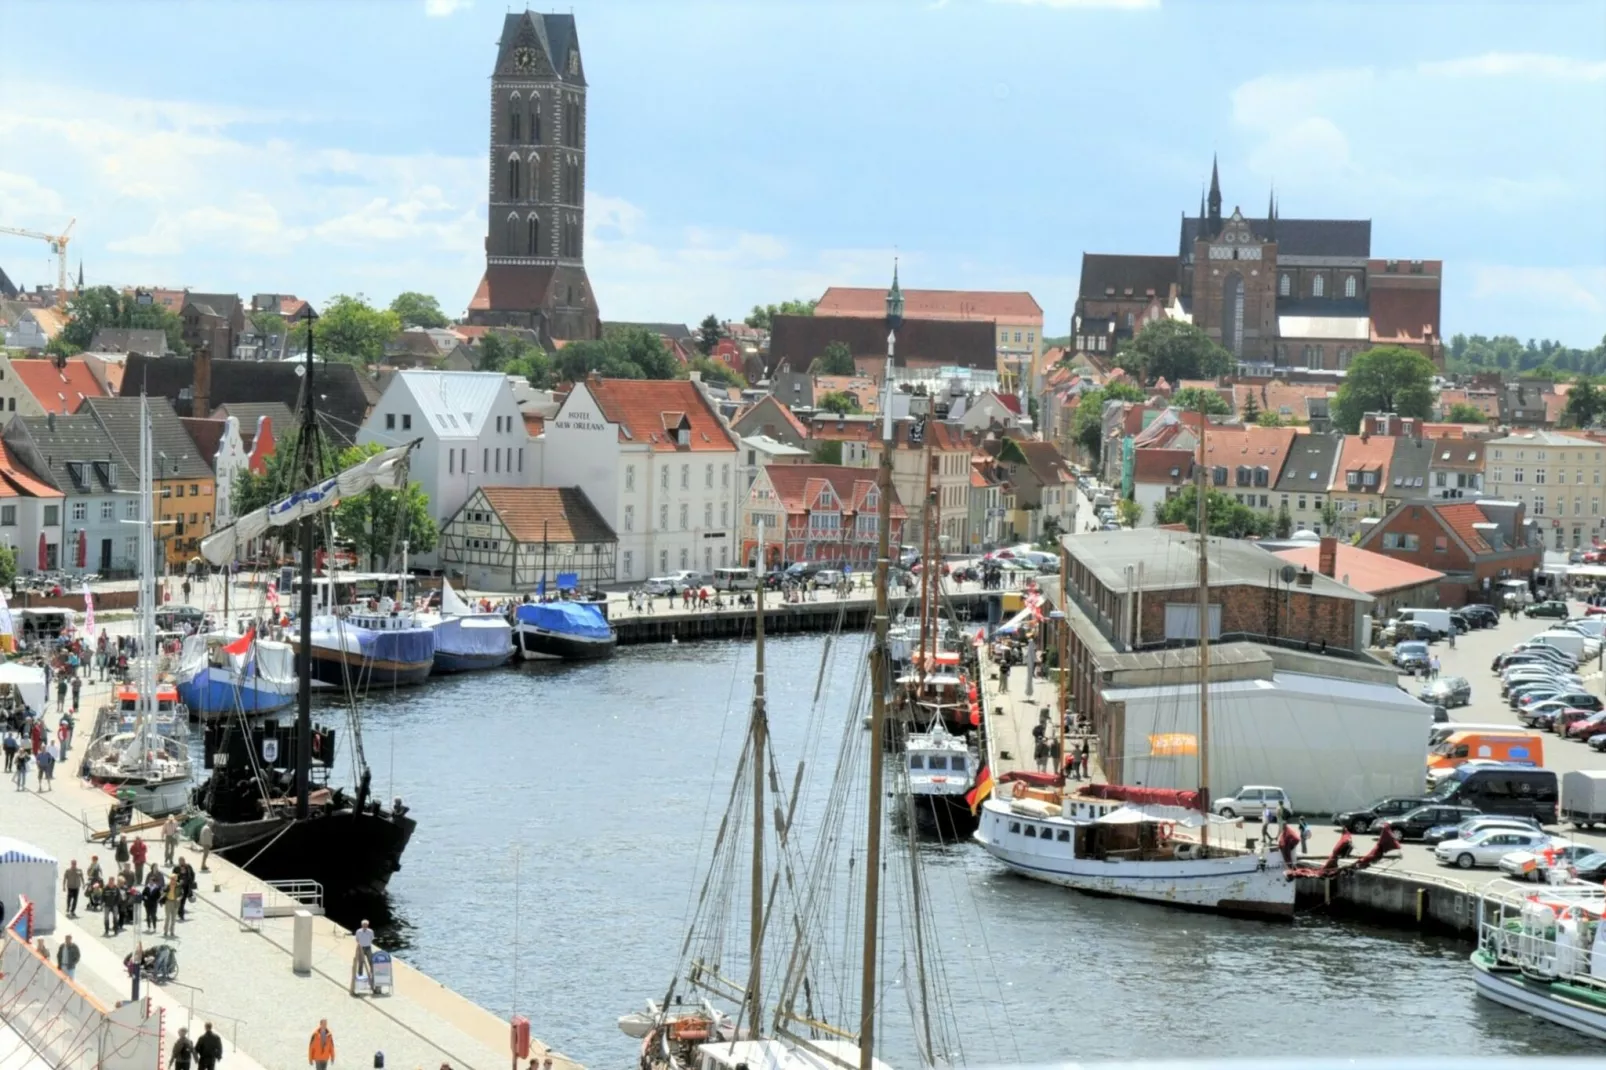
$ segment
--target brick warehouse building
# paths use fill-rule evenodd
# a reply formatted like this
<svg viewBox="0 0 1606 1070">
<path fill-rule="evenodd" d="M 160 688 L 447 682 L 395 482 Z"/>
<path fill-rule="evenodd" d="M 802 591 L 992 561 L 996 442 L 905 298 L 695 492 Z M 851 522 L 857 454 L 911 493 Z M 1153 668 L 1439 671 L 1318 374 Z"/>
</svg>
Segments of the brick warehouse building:
<svg viewBox="0 0 1606 1070">
<path fill-rule="evenodd" d="M 1542 529 L 1527 515 L 1523 502 L 1484 500 L 1475 502 L 1427 501 L 1407 503 L 1389 512 L 1362 534 L 1360 548 L 1445 573 L 1440 585 L 1440 606 L 1457 607 L 1472 603 L 1494 603 L 1493 586 L 1503 579 L 1530 579 L 1543 563 L 1544 541 Z"/>
<path fill-rule="evenodd" d="M 470 325 L 526 328 L 535 331 L 547 349 L 558 339 L 584 339 L 600 337 L 599 310 L 584 267 L 584 200 L 586 161 L 586 83 L 573 15 L 524 12 L 506 15 L 491 80 L 486 271 L 467 309 Z"/>
<path fill-rule="evenodd" d="M 1218 170 L 1213 165 L 1209 190 L 1197 217 L 1182 217 L 1176 256 L 1084 254 L 1071 344 L 1081 352 L 1110 353 L 1151 320 L 1169 315 L 1190 320 L 1239 359 L 1239 375 L 1268 376 L 1295 373 L 1341 376 L 1354 356 L 1376 345 L 1393 344 L 1414 349 L 1443 366 L 1439 328 L 1442 261 L 1372 258 L 1370 220 L 1283 219 L 1273 197 L 1264 218 L 1247 218 L 1238 207 L 1225 214 Z"/>
</svg>

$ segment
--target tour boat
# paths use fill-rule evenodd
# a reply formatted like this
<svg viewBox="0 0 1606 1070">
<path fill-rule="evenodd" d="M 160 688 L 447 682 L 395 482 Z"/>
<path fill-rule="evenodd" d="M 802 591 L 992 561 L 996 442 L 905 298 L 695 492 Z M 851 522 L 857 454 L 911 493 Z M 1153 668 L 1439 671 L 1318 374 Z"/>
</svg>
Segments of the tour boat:
<svg viewBox="0 0 1606 1070">
<path fill-rule="evenodd" d="M 951 733 L 937 719 L 929 731 L 908 733 L 904 738 L 904 756 L 908 792 L 917 825 L 930 828 L 943 838 L 958 840 L 969 836 L 976 827 L 976 817 L 971 808 L 968 795 L 980 766 L 976 747 L 966 739 Z"/>
<path fill-rule="evenodd" d="M 412 685 L 424 682 L 434 666 L 435 628 L 408 608 L 396 608 L 387 597 L 376 610 L 353 608 L 341 613 L 316 614 L 311 625 L 311 678 L 328 686 L 361 690 L 369 688 Z"/>
<path fill-rule="evenodd" d="M 513 656 L 512 627 L 501 614 L 475 612 L 443 578 L 440 614 L 421 614 L 419 619 L 435 629 L 433 671 L 437 674 L 447 674 L 501 667 Z"/>
<path fill-rule="evenodd" d="M 1479 946 L 1471 957 L 1477 993 L 1491 1000 L 1600 1040 L 1606 1040 L 1606 896 L 1606 888 L 1580 882 L 1547 885 L 1540 889 L 1501 879 L 1490 883 L 1480 896 Z"/>
<path fill-rule="evenodd" d="M 293 652 L 287 643 L 259 639 L 250 631 L 238 637 L 214 633 L 191 635 L 184 640 L 177 678 L 177 689 L 188 709 L 205 719 L 240 712 L 248 715 L 273 713 L 294 703 L 297 688 Z"/>
<path fill-rule="evenodd" d="M 554 601 L 522 604 L 515 609 L 514 639 L 523 660 L 588 660 L 611 657 L 615 650 L 616 636 L 600 606 L 595 603 L 582 601 Z"/>
</svg>

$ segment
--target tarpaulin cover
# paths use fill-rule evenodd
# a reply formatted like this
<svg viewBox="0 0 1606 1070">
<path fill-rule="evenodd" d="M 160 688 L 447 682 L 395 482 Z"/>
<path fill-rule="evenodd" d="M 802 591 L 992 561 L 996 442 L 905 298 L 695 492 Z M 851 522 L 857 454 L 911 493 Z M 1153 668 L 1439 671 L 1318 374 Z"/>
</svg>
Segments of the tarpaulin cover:
<svg viewBox="0 0 1606 1070">
<path fill-rule="evenodd" d="M 1175 806 L 1193 810 L 1201 810 L 1199 792 L 1191 790 L 1168 789 L 1134 786 L 1103 784 L 1090 784 L 1082 790 L 1093 797 L 1142 805 Z"/>
<path fill-rule="evenodd" d="M 517 617 L 520 622 L 539 629 L 562 635 L 570 635 L 603 640 L 611 635 L 610 628 L 599 607 L 589 603 L 559 602 L 526 604 L 518 607 Z"/>
<path fill-rule="evenodd" d="M 507 654 L 512 650 L 512 629 L 505 619 L 493 614 L 444 618 L 435 627 L 435 649 L 443 653 L 469 656 Z"/>
</svg>

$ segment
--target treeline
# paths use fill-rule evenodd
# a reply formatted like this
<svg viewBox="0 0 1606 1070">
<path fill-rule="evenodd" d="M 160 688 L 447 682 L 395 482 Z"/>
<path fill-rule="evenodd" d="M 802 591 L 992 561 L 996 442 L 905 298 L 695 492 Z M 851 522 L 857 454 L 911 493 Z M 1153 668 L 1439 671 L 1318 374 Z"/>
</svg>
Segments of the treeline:
<svg viewBox="0 0 1606 1070">
<path fill-rule="evenodd" d="M 1525 344 L 1512 335 L 1493 336 L 1455 334 L 1450 340 L 1446 353 L 1446 370 L 1452 373 L 1470 373 L 1496 371 L 1508 374 L 1528 374 L 1538 377 L 1550 375 L 1561 377 L 1577 375 L 1596 376 L 1606 374 L 1606 337 L 1593 349 L 1585 350 L 1567 346 L 1552 340 L 1528 340 Z"/>
</svg>

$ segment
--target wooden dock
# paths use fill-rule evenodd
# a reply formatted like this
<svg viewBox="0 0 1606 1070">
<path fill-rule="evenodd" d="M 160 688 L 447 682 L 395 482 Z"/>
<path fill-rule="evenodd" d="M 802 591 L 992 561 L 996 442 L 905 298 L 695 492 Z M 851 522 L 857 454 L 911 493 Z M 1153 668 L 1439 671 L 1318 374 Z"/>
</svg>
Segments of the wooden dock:
<svg viewBox="0 0 1606 1070">
<path fill-rule="evenodd" d="M 620 645 L 708 639 L 746 638 L 753 634 L 754 608 L 738 605 L 694 610 L 664 609 L 664 600 L 656 599 L 651 612 L 629 609 L 622 600 L 609 600 L 609 619 Z M 784 603 L 778 593 L 765 592 L 765 627 L 768 635 L 779 635 L 864 629 L 871 625 L 874 611 L 874 594 L 857 591 L 845 599 L 823 592 L 815 599 Z M 997 599 L 999 592 L 981 590 L 977 584 L 956 585 L 944 594 L 961 620 L 987 620 L 989 599 Z"/>
</svg>

